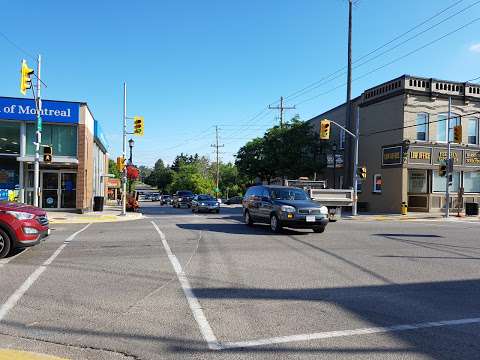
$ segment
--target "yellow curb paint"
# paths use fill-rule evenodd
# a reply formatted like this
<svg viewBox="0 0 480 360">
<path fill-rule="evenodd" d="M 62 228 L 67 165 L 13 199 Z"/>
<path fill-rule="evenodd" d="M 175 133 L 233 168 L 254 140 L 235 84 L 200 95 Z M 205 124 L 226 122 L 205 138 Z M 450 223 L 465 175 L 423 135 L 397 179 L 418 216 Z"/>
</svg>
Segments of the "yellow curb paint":
<svg viewBox="0 0 480 360">
<path fill-rule="evenodd" d="M 15 350 L 7 349 L 0 349 L 0 360 L 68 360 L 65 358 L 61 358 L 44 354 L 35 353 Z"/>
</svg>

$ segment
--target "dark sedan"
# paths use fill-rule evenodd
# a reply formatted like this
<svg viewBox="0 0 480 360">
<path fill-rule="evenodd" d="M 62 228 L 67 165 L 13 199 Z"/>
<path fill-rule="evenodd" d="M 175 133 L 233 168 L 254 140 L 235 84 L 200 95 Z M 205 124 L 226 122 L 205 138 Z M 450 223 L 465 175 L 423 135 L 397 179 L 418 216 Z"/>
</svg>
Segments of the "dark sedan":
<svg viewBox="0 0 480 360">
<path fill-rule="evenodd" d="M 202 211 L 209 212 L 214 212 L 219 213 L 220 209 L 220 204 L 217 199 L 209 195 L 198 195 L 193 198 L 193 199 L 191 203 L 192 212 L 198 212 Z"/>
</svg>

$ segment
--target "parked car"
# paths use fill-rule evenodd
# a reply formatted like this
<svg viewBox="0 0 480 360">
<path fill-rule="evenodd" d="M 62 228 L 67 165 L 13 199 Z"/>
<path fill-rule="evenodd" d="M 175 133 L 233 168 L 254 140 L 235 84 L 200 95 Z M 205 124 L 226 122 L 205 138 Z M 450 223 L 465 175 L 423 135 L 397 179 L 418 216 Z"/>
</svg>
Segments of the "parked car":
<svg viewBox="0 0 480 360">
<path fill-rule="evenodd" d="M 216 199 L 213 197 L 209 195 L 196 195 L 192 200 L 191 204 L 192 212 L 199 212 L 204 211 L 208 212 L 212 211 L 218 213 L 220 212 L 220 202 Z"/>
<path fill-rule="evenodd" d="M 172 197 L 169 195 L 162 195 L 160 201 L 161 205 L 170 205 L 172 201 Z"/>
<path fill-rule="evenodd" d="M 173 197 L 173 202 L 172 200 L 173 207 L 179 208 L 183 207 L 187 207 L 190 208 L 191 206 L 191 202 L 194 196 L 195 195 L 191 192 L 193 191 L 183 190 L 179 190 L 181 191 L 177 191 Z"/>
<path fill-rule="evenodd" d="M 156 193 L 152 193 L 149 198 L 152 201 L 160 201 L 160 194 Z"/>
<path fill-rule="evenodd" d="M 20 248 L 33 246 L 39 243 L 42 239 L 50 234 L 49 223 L 46 212 L 40 208 L 20 203 L 4 202 L 0 202 L 0 259 L 6 256 L 15 248 Z"/>
<path fill-rule="evenodd" d="M 277 186 L 272 186 L 254 186 L 248 189 L 243 200 L 243 212 L 244 220 L 247 225 L 251 225 L 256 222 L 261 223 L 268 223 L 273 232 L 280 232 L 283 227 L 296 228 L 308 228 L 317 233 L 323 233 L 328 223 L 328 208 L 312 201 L 303 189 L 293 187 Z"/>
<path fill-rule="evenodd" d="M 243 199 L 243 197 L 241 196 L 235 196 L 230 198 L 229 197 L 226 201 L 225 199 L 225 204 L 229 205 L 234 204 L 241 204 Z"/>
</svg>

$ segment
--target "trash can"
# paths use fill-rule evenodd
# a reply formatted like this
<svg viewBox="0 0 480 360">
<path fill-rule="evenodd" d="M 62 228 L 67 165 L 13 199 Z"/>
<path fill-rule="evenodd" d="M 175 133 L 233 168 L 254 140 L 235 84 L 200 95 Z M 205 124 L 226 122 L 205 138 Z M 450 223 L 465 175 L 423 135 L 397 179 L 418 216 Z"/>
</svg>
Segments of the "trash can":
<svg viewBox="0 0 480 360">
<path fill-rule="evenodd" d="M 465 203 L 465 214 L 468 216 L 478 216 L 479 214 L 479 205 L 480 204 L 471 202 L 472 203 Z"/>
<path fill-rule="evenodd" d="M 93 211 L 103 211 L 104 203 L 104 197 L 102 196 L 95 196 L 94 198 Z"/>
<path fill-rule="evenodd" d="M 408 213 L 408 206 L 406 202 L 402 202 L 401 207 L 401 214 L 403 215 L 407 215 Z"/>
</svg>

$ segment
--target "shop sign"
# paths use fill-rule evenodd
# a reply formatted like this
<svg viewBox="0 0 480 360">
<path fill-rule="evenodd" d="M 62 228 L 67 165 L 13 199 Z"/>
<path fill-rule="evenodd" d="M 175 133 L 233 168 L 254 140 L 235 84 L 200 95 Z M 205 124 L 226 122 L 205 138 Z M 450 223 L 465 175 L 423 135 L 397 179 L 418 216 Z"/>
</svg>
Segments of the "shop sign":
<svg viewBox="0 0 480 360">
<path fill-rule="evenodd" d="M 480 166 L 480 151 L 473 151 L 465 150 L 465 152 L 464 157 L 465 155 L 464 162 L 465 166 Z"/>
<path fill-rule="evenodd" d="M 0 97 L 0 119 L 5 120 L 32 121 L 37 121 L 37 111 L 34 99 L 20 98 L 8 98 Z M 43 122 L 58 123 L 79 123 L 79 103 L 66 102 L 58 101 L 42 100 L 42 109 L 40 113 Z"/>
<path fill-rule="evenodd" d="M 120 188 L 120 179 L 112 178 L 107 178 L 106 183 L 108 188 Z"/>
<path fill-rule="evenodd" d="M 421 147 L 411 147 L 409 151 L 408 158 L 408 163 L 411 164 L 424 164 L 428 165 L 431 164 L 432 156 L 432 150 L 431 148 Z"/>
<path fill-rule="evenodd" d="M 401 165 L 403 161 L 402 152 L 402 146 L 395 146 L 393 147 L 388 147 L 382 148 L 382 166 L 397 165 Z"/>
<path fill-rule="evenodd" d="M 343 154 L 335 154 L 335 168 L 343 168 L 344 163 Z M 327 154 L 327 168 L 334 168 L 334 163 L 333 154 Z"/>
<path fill-rule="evenodd" d="M 448 159 L 448 150 L 444 148 L 434 148 L 433 151 L 433 158 L 434 164 L 439 164 L 444 161 Z M 453 161 L 454 166 L 455 165 L 461 165 L 463 160 L 462 151 L 462 150 L 451 149 L 451 156 L 450 156 Z"/>
</svg>

